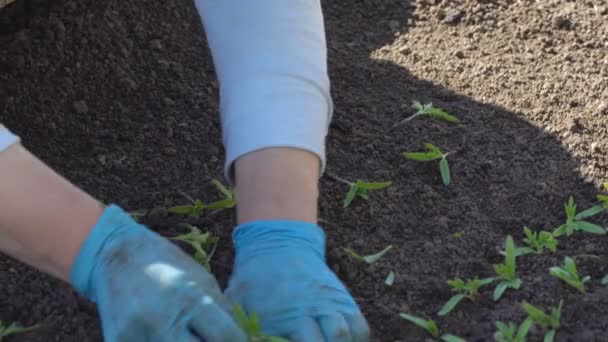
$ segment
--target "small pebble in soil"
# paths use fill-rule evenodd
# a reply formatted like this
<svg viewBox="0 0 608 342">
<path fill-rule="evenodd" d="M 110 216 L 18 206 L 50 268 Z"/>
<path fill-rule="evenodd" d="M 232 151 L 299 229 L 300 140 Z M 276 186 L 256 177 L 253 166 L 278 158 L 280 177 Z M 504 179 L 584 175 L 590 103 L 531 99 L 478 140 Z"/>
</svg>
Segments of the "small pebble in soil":
<svg viewBox="0 0 608 342">
<path fill-rule="evenodd" d="M 82 100 L 78 100 L 80 101 L 76 101 L 73 103 L 73 107 L 76 112 L 80 114 L 84 114 L 88 113 L 89 110 L 86 101 Z"/>
<path fill-rule="evenodd" d="M 162 48 L 162 44 L 160 40 L 158 39 L 154 39 L 149 42 L 149 47 L 156 50 L 161 50 Z"/>
<path fill-rule="evenodd" d="M 454 54 L 454 56 L 459 58 L 461 59 L 465 58 L 465 53 L 461 50 L 457 50 Z"/>
<path fill-rule="evenodd" d="M 465 13 L 462 10 L 458 9 L 451 9 L 447 11 L 443 20 L 444 23 L 451 24 L 457 24 Z"/>
<path fill-rule="evenodd" d="M 574 26 L 574 24 L 568 17 L 560 15 L 553 18 L 553 26 L 558 29 L 565 30 L 571 30 Z"/>
</svg>

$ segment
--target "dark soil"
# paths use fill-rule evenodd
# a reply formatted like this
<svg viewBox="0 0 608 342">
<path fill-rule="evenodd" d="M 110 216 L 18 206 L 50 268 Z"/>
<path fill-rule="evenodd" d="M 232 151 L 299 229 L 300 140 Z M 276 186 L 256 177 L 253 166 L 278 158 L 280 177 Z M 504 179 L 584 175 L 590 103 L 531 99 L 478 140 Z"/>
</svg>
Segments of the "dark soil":
<svg viewBox="0 0 608 342">
<path fill-rule="evenodd" d="M 441 329 L 473 341 L 491 341 L 496 320 L 521 322 L 524 316 L 520 304 L 524 299 L 547 310 L 565 300 L 557 341 L 608 341 L 608 289 L 599 283 L 608 270 L 608 237 L 577 235 L 561 241 L 557 254 L 520 257 L 518 273 L 524 281 L 521 291 L 510 291 L 496 304 L 488 287 L 476 303 L 463 302 L 451 315 L 441 319 L 434 315 L 451 295 L 445 280 L 455 277 L 491 276 L 508 233 L 521 245 L 523 225 L 550 231 L 564 220 L 563 204 L 572 194 L 582 209 L 592 205 L 602 182 L 608 180 L 608 9 L 602 1 L 546 1 L 338 0 L 325 2 L 330 68 L 336 110 L 328 142 L 328 173 L 344 178 L 394 182 L 388 190 L 372 194 L 369 201 L 356 200 L 348 210 L 340 207 L 347 187 L 329 177 L 322 178 L 321 224 L 327 229 L 329 262 L 356 296 L 370 322 L 376 341 L 425 341 L 422 331 L 399 317 L 400 311 L 436 319 Z M 181 218 L 169 216 L 161 208 L 186 202 L 184 194 L 210 201 L 217 196 L 209 180 L 221 177 L 223 153 L 219 135 L 217 84 L 197 14 L 190 0 L 168 2 L 67 0 L 53 6 L 48 17 L 35 17 L 26 29 L 0 38 L 0 121 L 20 135 L 25 145 L 62 174 L 103 201 L 117 203 L 131 210 L 148 209 L 144 222 L 167 236 L 177 233 Z M 0 258 L 0 320 L 43 325 L 41 330 L 10 341 L 101 341 L 95 306 L 77 297 L 69 287 L 9 258 Z M 228 279 L 232 257 L 229 233 L 234 223 L 233 212 L 224 212 L 196 222 L 222 237 L 213 267 L 223 285 Z M 403 159 L 401 152 L 419 150 L 425 141 L 455 152 L 450 158 L 454 183 L 443 187 L 436 164 L 420 164 Z M 413 113 L 410 104 L 413 99 L 433 103 L 462 118 L 462 124 L 454 125 L 419 118 L 372 142 L 368 140 Z M 580 272 L 591 277 L 586 295 L 579 294 L 548 275 L 549 267 L 560 264 L 564 255 L 577 256 Z M 340 247 L 350 247 L 363 254 L 376 252 L 390 244 L 395 247 L 379 262 L 366 268 L 346 256 Z M 383 284 L 390 270 L 397 275 L 392 288 Z M 540 340 L 543 330 L 534 328 L 531 340 Z M 607 225 L 608 214 L 593 220 Z"/>
</svg>

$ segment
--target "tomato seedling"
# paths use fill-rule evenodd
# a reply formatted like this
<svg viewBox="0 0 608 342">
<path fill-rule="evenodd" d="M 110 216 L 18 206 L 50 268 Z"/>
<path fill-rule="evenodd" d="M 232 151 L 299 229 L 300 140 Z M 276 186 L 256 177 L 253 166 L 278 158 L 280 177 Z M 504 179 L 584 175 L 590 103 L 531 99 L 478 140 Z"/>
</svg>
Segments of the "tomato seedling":
<svg viewBox="0 0 608 342">
<path fill-rule="evenodd" d="M 551 314 L 547 314 L 540 309 L 524 301 L 522 305 L 528 316 L 528 319 L 532 320 L 536 324 L 545 328 L 549 329 L 545 334 L 544 338 L 544 342 L 553 342 L 556 332 L 559 327 L 562 307 L 563 301 L 560 300 L 559 306 L 556 309 L 555 307 L 551 309 Z"/>
<path fill-rule="evenodd" d="M 366 182 L 362 180 L 356 180 L 355 182 L 351 182 L 337 176 L 332 175 L 328 173 L 327 175 L 332 178 L 349 186 L 349 190 L 347 193 L 343 202 L 343 208 L 347 208 L 357 196 L 366 200 L 369 199 L 369 192 L 386 188 L 392 184 L 392 182 Z"/>
<path fill-rule="evenodd" d="M 215 210 L 223 209 L 227 209 L 235 207 L 236 203 L 236 195 L 235 191 L 231 187 L 227 187 L 217 180 L 212 180 L 213 185 L 217 188 L 224 198 L 220 200 L 213 202 L 206 206 L 206 209 Z"/>
<path fill-rule="evenodd" d="M 209 232 L 202 233 L 200 229 L 195 226 L 188 224 L 183 224 L 181 225 L 189 229 L 189 232 L 171 238 L 171 240 L 180 241 L 184 242 L 191 246 L 194 249 L 195 253 L 193 257 L 196 261 L 202 265 L 210 272 L 210 261 L 216 249 L 219 238 L 214 236 Z"/>
<path fill-rule="evenodd" d="M 409 160 L 421 162 L 428 162 L 432 161 L 439 160 L 439 168 L 442 180 L 444 185 L 449 185 L 451 181 L 451 174 L 449 164 L 447 158 L 450 152 L 444 153 L 436 146 L 430 143 L 427 143 L 423 145 L 430 151 L 426 152 L 404 152 L 403 155 Z"/>
<path fill-rule="evenodd" d="M 564 235 L 571 236 L 576 231 L 581 231 L 594 234 L 606 234 L 606 230 L 601 226 L 582 220 L 583 218 L 587 218 L 597 214 L 605 209 L 603 206 L 599 206 L 600 210 L 596 207 L 592 207 L 584 211 L 577 214 L 576 211 L 576 205 L 572 196 L 570 196 L 568 201 L 565 205 L 565 211 L 567 219 L 565 223 L 553 231 L 553 236 L 558 237 Z"/>
<path fill-rule="evenodd" d="M 571 257 L 565 257 L 563 267 L 556 266 L 550 268 L 550 275 L 557 278 L 561 279 L 569 285 L 575 288 L 582 293 L 586 292 L 584 285 L 584 283 L 590 280 L 590 276 L 586 276 L 582 278 L 578 274 L 575 262 Z"/>
<path fill-rule="evenodd" d="M 446 342 L 466 342 L 465 340 L 457 336 L 449 334 L 444 334 L 440 336 L 439 330 L 435 321 L 431 319 L 427 320 L 411 315 L 404 313 L 400 313 L 400 317 L 413 323 L 418 326 L 422 328 L 434 339 Z"/>
<path fill-rule="evenodd" d="M 181 205 L 168 208 L 168 212 L 178 214 L 186 215 L 190 217 L 196 218 L 200 217 L 205 208 L 205 204 L 201 200 L 197 199 L 192 204 L 186 205 Z"/>
<path fill-rule="evenodd" d="M 233 308 L 233 312 L 237 322 L 243 330 L 248 336 L 248 342 L 289 342 L 288 340 L 280 337 L 267 336 L 262 333 L 259 323 L 259 319 L 257 314 L 253 313 L 248 316 L 240 305 L 235 304 Z"/>
<path fill-rule="evenodd" d="M 533 231 L 528 227 L 524 225 L 524 233 L 526 237 L 524 238 L 523 242 L 529 246 L 517 248 L 517 255 L 523 255 L 531 253 L 541 254 L 546 248 L 552 252 L 556 252 L 559 241 L 555 238 L 551 232 L 545 231 Z"/>
<path fill-rule="evenodd" d="M 369 265 L 373 264 L 380 260 L 391 248 L 392 250 L 392 245 L 389 245 L 379 252 L 374 254 L 362 256 L 354 251 L 353 249 L 343 247 L 343 249 L 346 253 L 348 255 L 357 260 L 361 262 L 367 263 Z"/>
<path fill-rule="evenodd" d="M 453 115 L 438 107 L 433 106 L 432 103 L 423 104 L 418 101 L 412 101 L 412 108 L 416 110 L 416 112 L 410 116 L 393 125 L 382 133 L 368 140 L 368 142 L 380 137 L 385 136 L 392 131 L 397 128 L 414 119 L 418 117 L 427 117 L 446 122 L 453 123 L 460 123 L 459 118 Z"/>
<path fill-rule="evenodd" d="M 28 327 L 22 327 L 16 323 L 12 323 L 7 326 L 5 326 L 3 322 L 0 320 L 0 342 L 6 337 L 10 335 L 12 335 L 30 332 L 39 329 L 40 325 L 35 325 Z"/>
<path fill-rule="evenodd" d="M 528 318 L 518 327 L 514 323 L 510 322 L 507 324 L 499 321 L 495 322 L 495 324 L 498 330 L 494 335 L 495 340 L 498 342 L 526 342 L 526 337 L 530 328 L 533 323 L 532 319 Z"/>
<path fill-rule="evenodd" d="M 512 238 L 509 234 L 506 239 L 505 258 L 505 263 L 494 265 L 494 268 L 497 275 L 497 279 L 501 281 L 499 283 L 496 287 L 493 296 L 494 301 L 498 301 L 503 295 L 507 288 L 515 289 L 515 290 L 519 289 L 522 283 L 521 279 L 517 277 L 516 270 L 516 249 Z"/>
<path fill-rule="evenodd" d="M 456 294 L 451 297 L 438 313 L 438 315 L 443 316 L 447 314 L 453 310 L 459 302 L 466 298 L 471 301 L 475 301 L 479 294 L 478 290 L 483 286 L 487 285 L 493 282 L 495 278 L 491 277 L 482 279 L 476 277 L 473 279 L 469 279 L 465 281 L 459 278 L 448 280 L 448 284 Z"/>
</svg>

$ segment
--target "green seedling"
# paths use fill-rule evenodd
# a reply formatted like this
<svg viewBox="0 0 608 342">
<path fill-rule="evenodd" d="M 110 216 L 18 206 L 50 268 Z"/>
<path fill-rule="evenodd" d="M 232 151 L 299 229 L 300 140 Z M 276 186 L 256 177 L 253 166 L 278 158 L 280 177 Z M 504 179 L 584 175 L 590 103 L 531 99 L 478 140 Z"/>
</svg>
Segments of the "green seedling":
<svg viewBox="0 0 608 342">
<path fill-rule="evenodd" d="M 507 324 L 499 321 L 495 322 L 496 326 L 498 330 L 494 335 L 495 340 L 498 342 L 526 342 L 526 337 L 530 328 L 533 323 L 532 319 L 528 318 L 518 327 L 514 323 L 510 322 Z"/>
<path fill-rule="evenodd" d="M 229 187 L 225 187 L 220 181 L 214 179 L 212 182 L 215 187 L 220 191 L 224 198 L 220 200 L 213 202 L 206 206 L 206 209 L 215 210 L 223 209 L 227 209 L 235 207 L 236 203 L 236 195 L 235 190 Z"/>
<path fill-rule="evenodd" d="M 350 187 L 348 192 L 343 202 L 343 208 L 347 208 L 357 196 L 367 200 L 369 197 L 369 191 L 384 189 L 392 184 L 391 182 L 366 182 L 361 180 L 357 180 L 353 183 L 344 180 Z"/>
<path fill-rule="evenodd" d="M 400 313 L 400 317 L 409 321 L 422 328 L 434 339 L 446 342 L 466 342 L 465 340 L 457 336 L 449 334 L 444 334 L 440 336 L 440 333 L 436 323 L 434 320 L 425 320 L 421 318 L 404 313 Z"/>
<path fill-rule="evenodd" d="M 253 313 L 248 316 L 240 305 L 235 304 L 233 308 L 233 312 L 237 322 L 248 336 L 248 342 L 289 342 L 288 340 L 280 337 L 267 336 L 262 333 L 259 323 L 259 319 L 257 314 Z"/>
<path fill-rule="evenodd" d="M 442 109 L 438 107 L 433 106 L 432 103 L 423 104 L 418 101 L 412 101 L 412 108 L 416 110 L 416 112 L 410 116 L 406 118 L 395 124 L 385 131 L 369 140 L 369 142 L 379 137 L 385 136 L 390 132 L 397 128 L 418 117 L 427 117 L 446 122 L 453 123 L 460 123 L 460 121 L 457 117 L 453 115 L 448 113 Z"/>
<path fill-rule="evenodd" d="M 523 255 L 531 253 L 541 254 L 546 248 L 552 252 L 556 252 L 557 247 L 559 241 L 554 237 L 552 233 L 547 231 L 542 231 L 538 232 L 532 230 L 526 226 L 524 226 L 524 233 L 526 237 L 524 238 L 523 242 L 529 246 L 517 248 L 517 255 Z"/>
<path fill-rule="evenodd" d="M 503 295 L 507 288 L 515 289 L 515 290 L 519 289 L 522 283 L 521 279 L 517 277 L 516 270 L 516 249 L 512 237 L 509 235 L 506 240 L 505 257 L 505 263 L 494 265 L 494 268 L 497 275 L 497 279 L 501 282 L 496 286 L 493 296 L 494 301 L 498 301 Z"/>
<path fill-rule="evenodd" d="M 604 195 L 600 194 L 596 196 L 601 205 L 606 209 L 608 209 L 608 195 Z M 604 191 L 608 191 L 608 182 L 605 182 L 603 186 L 604 187 Z"/>
<path fill-rule="evenodd" d="M 540 309 L 524 301 L 522 305 L 528 316 L 528 319 L 532 320 L 536 324 L 545 328 L 549 329 L 545 334 L 544 338 L 544 342 L 553 342 L 556 332 L 559 327 L 562 307 L 563 301 L 560 300 L 559 306 L 556 309 L 555 307 L 551 309 L 551 314 L 547 314 Z"/>
<path fill-rule="evenodd" d="M 479 294 L 478 290 L 483 286 L 487 285 L 493 282 L 494 278 L 491 277 L 482 279 L 476 277 L 473 279 L 469 279 L 465 281 L 459 278 L 448 280 L 448 284 L 456 294 L 451 297 L 438 313 L 438 315 L 443 316 L 447 314 L 453 310 L 459 302 L 466 298 L 471 301 L 475 301 Z"/>
<path fill-rule="evenodd" d="M 28 327 L 22 327 L 16 323 L 12 323 L 7 326 L 5 326 L 3 322 L 0 320 L 0 342 L 2 342 L 4 338 L 9 336 L 12 335 L 30 332 L 40 328 L 40 326 L 39 325 L 35 325 Z"/>
<path fill-rule="evenodd" d="M 604 285 L 608 285 L 608 274 L 604 276 L 601 280 L 601 284 Z"/>
<path fill-rule="evenodd" d="M 172 240 L 185 242 L 193 248 L 195 252 L 193 258 L 202 265 L 210 272 L 210 261 L 216 249 L 219 238 L 214 236 L 209 232 L 202 233 L 200 229 L 195 226 L 188 224 L 181 224 L 190 230 L 189 232 L 171 238 Z"/>
<path fill-rule="evenodd" d="M 375 263 L 381 259 L 391 248 L 392 250 L 392 245 L 389 245 L 379 252 L 374 254 L 362 256 L 353 250 L 349 248 L 343 248 L 343 249 L 347 254 L 348 255 L 357 260 L 361 262 L 368 263 L 366 264 L 371 265 Z"/>
<path fill-rule="evenodd" d="M 138 222 L 141 221 L 139 220 L 145 216 L 145 210 L 135 210 L 130 212 L 129 213 L 134 220 Z"/>
<path fill-rule="evenodd" d="M 426 152 L 406 152 L 402 154 L 409 160 L 412 160 L 420 162 L 428 162 L 432 161 L 439 160 L 439 166 L 440 172 L 442 179 L 444 185 L 449 185 L 451 181 L 451 174 L 449 164 L 447 158 L 450 152 L 444 153 L 436 146 L 430 143 L 427 143 L 423 145 L 430 151 Z"/>
<path fill-rule="evenodd" d="M 390 286 L 392 286 L 394 283 L 395 277 L 395 273 L 392 271 L 391 270 L 385 280 L 385 285 Z"/>
<path fill-rule="evenodd" d="M 575 288 L 582 293 L 586 292 L 584 285 L 584 283 L 590 280 L 590 276 L 586 276 L 581 279 L 577 271 L 575 261 L 569 257 L 565 257 L 563 267 L 556 266 L 550 268 L 550 274 L 554 277 L 561 279 L 569 285 Z"/>
<path fill-rule="evenodd" d="M 175 206 L 168 209 L 168 212 L 178 214 L 186 215 L 190 217 L 196 218 L 200 217 L 206 206 L 201 200 L 197 199 L 192 204 Z"/>
<path fill-rule="evenodd" d="M 576 231 L 581 231 L 594 234 L 606 234 L 606 230 L 601 226 L 582 220 L 583 218 L 587 218 L 597 214 L 605 209 L 602 207 L 598 212 L 597 206 L 586 210 L 580 213 L 576 214 L 576 205 L 572 196 L 570 196 L 568 201 L 565 205 L 565 211 L 567 219 L 565 223 L 553 231 L 553 236 L 558 237 L 564 235 L 571 236 Z"/>
</svg>

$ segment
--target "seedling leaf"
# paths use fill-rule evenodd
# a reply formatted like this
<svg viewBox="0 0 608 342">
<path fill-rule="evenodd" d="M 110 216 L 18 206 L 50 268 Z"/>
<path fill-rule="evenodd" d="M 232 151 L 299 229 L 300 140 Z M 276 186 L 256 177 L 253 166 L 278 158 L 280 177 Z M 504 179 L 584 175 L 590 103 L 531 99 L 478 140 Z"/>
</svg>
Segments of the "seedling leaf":
<svg viewBox="0 0 608 342">
<path fill-rule="evenodd" d="M 578 221 L 573 223 L 575 226 L 575 230 L 579 230 L 594 234 L 599 234 L 601 235 L 606 234 L 606 229 L 598 225 L 589 222 L 583 221 Z"/>
<path fill-rule="evenodd" d="M 445 342 L 466 342 L 466 340 L 460 337 L 450 334 L 443 334 L 440 339 Z"/>
<path fill-rule="evenodd" d="M 569 285 L 572 286 L 582 293 L 586 293 L 584 283 L 588 281 L 591 278 L 587 276 L 581 279 L 577 271 L 575 261 L 569 257 L 564 257 L 564 267 L 555 266 L 550 268 L 550 275 L 557 278 L 561 279 Z"/>
<path fill-rule="evenodd" d="M 210 262 L 212 257 L 215 252 L 219 238 L 214 236 L 209 232 L 202 233 L 198 227 L 188 224 L 181 224 L 190 230 L 189 232 L 171 238 L 171 240 L 180 241 L 188 244 L 194 249 L 195 253 L 193 257 L 197 262 L 201 264 L 210 272 Z"/>
<path fill-rule="evenodd" d="M 395 277 L 395 273 L 392 271 L 391 270 L 385 280 L 385 285 L 390 286 L 392 286 L 394 283 Z"/>
<path fill-rule="evenodd" d="M 442 179 L 444 185 L 447 186 L 450 184 L 451 180 L 451 175 L 448 160 L 444 157 L 440 162 L 439 164 L 440 168 L 440 172 Z"/>
<path fill-rule="evenodd" d="M 364 262 L 370 265 L 377 262 L 378 261 L 391 249 L 392 249 L 392 245 L 390 245 L 385 248 L 379 252 L 374 254 L 362 256 L 353 250 L 349 248 L 343 248 L 344 251 L 350 256 L 359 261 Z"/>
<path fill-rule="evenodd" d="M 391 182 L 365 182 L 361 180 L 357 180 L 355 184 L 359 189 L 370 190 L 377 190 L 385 188 L 391 185 L 393 183 Z"/>
<path fill-rule="evenodd" d="M 607 209 L 604 205 L 596 205 L 579 213 L 575 216 L 575 220 L 580 220 L 582 219 L 591 217 L 597 215 Z"/>
<path fill-rule="evenodd" d="M 447 302 L 438 313 L 439 316 L 443 316 L 447 314 L 452 311 L 457 304 L 463 299 L 466 297 L 466 294 L 462 293 L 452 296 Z"/>
<path fill-rule="evenodd" d="M 357 193 L 357 187 L 354 183 L 353 185 L 351 185 L 349 190 L 344 200 L 343 204 L 343 208 L 346 208 L 351 204 L 355 197 Z"/>
<path fill-rule="evenodd" d="M 212 183 L 226 198 L 234 198 L 234 191 L 224 186 L 222 183 L 215 179 L 214 180 L 213 178 Z"/>
<path fill-rule="evenodd" d="M 602 278 L 601 283 L 603 285 L 608 285 L 608 274 L 606 275 Z"/>
<path fill-rule="evenodd" d="M 431 336 L 435 338 L 439 338 L 439 331 L 435 321 L 431 320 L 425 320 L 408 314 L 402 313 L 400 313 L 400 316 L 405 319 L 417 325 L 427 331 Z"/>
<path fill-rule="evenodd" d="M 29 327 L 22 327 L 16 323 L 12 323 L 7 326 L 3 325 L 5 324 L 0 320 L 0 341 L 2 341 L 4 337 L 9 337 L 7 336 L 12 335 L 30 332 L 36 330 L 40 328 L 40 325 L 37 324 Z"/>
<path fill-rule="evenodd" d="M 434 153 L 428 152 L 430 153 L 414 152 L 406 152 L 402 154 L 409 160 L 419 161 L 423 162 L 436 160 L 442 158 L 441 154 Z"/>
<path fill-rule="evenodd" d="M 236 203 L 236 200 L 232 198 L 225 198 L 227 199 L 220 200 L 213 202 L 207 206 L 207 209 L 214 210 L 223 209 L 227 209 L 235 207 Z"/>
<path fill-rule="evenodd" d="M 240 305 L 236 304 L 233 307 L 233 314 L 236 320 L 239 325 L 248 336 L 250 342 L 289 342 L 288 340 L 280 337 L 268 336 L 264 335 L 261 330 L 259 323 L 259 319 L 257 314 L 253 313 L 248 316 Z"/>
</svg>

